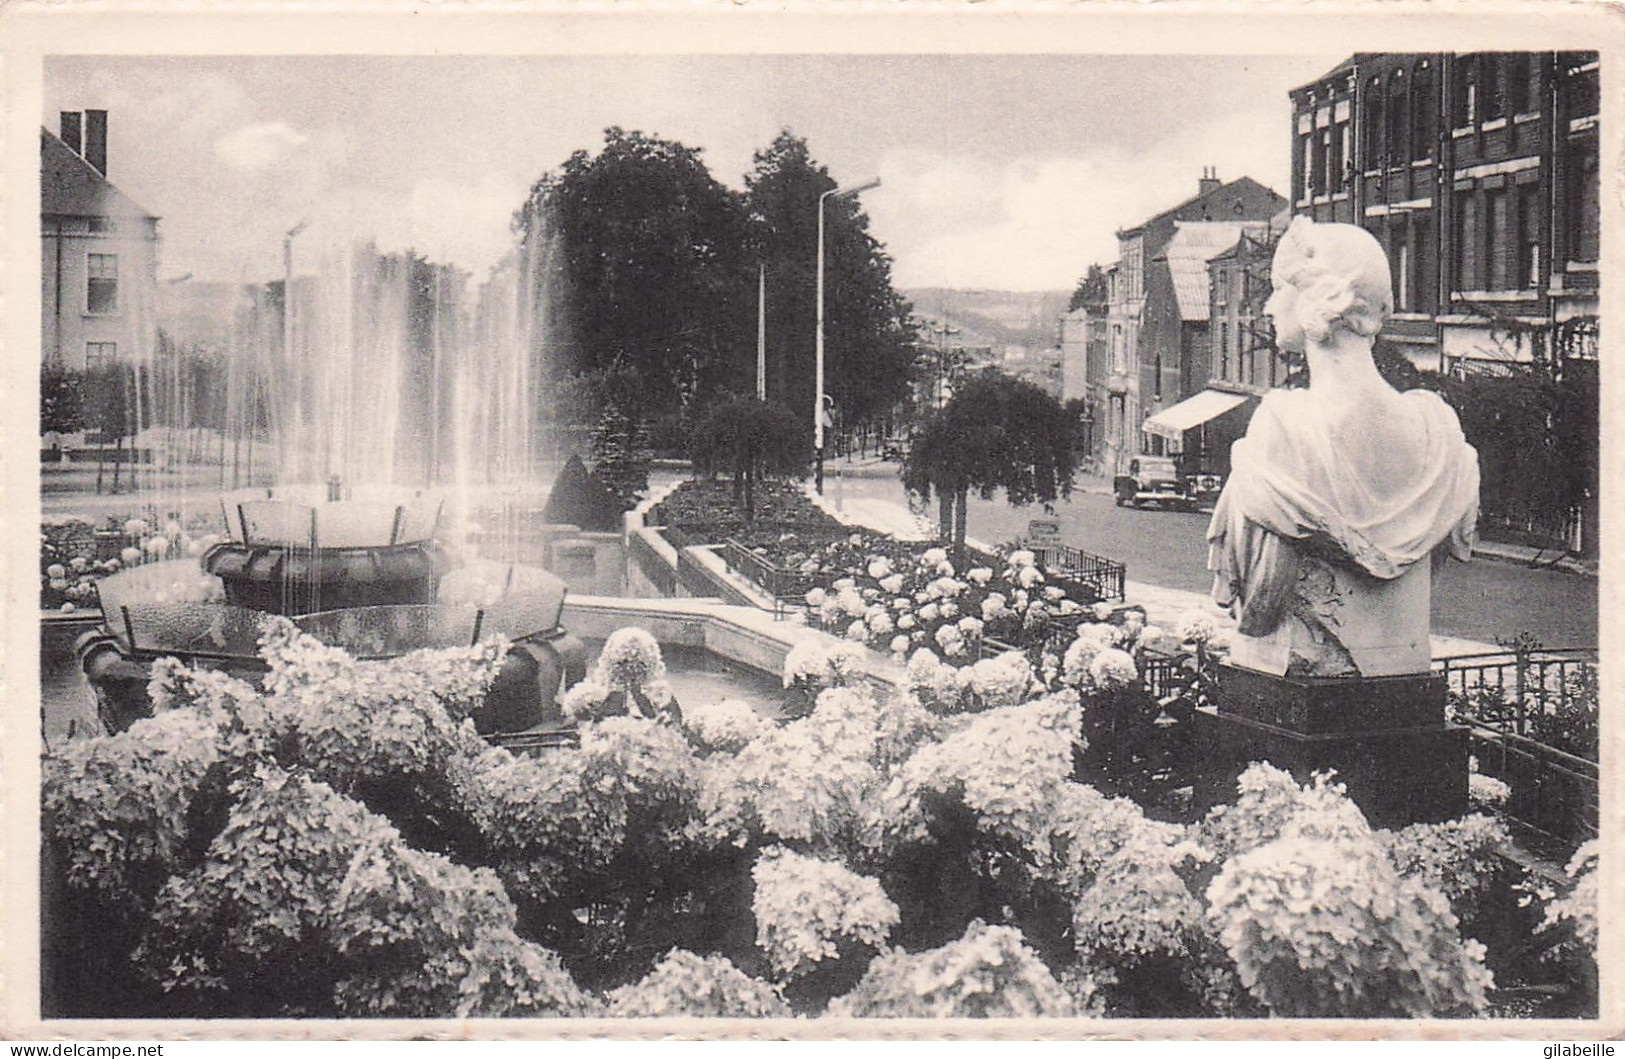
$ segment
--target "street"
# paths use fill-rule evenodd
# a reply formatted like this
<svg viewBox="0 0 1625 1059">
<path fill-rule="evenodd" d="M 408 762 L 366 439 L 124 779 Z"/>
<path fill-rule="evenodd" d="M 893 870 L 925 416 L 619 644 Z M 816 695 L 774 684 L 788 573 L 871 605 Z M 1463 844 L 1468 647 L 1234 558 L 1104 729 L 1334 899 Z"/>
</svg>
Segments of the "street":
<svg viewBox="0 0 1625 1059">
<path fill-rule="evenodd" d="M 1596 645 L 1598 625 L 1597 578 L 1558 570 L 1533 569 L 1511 562 L 1480 558 L 1468 563 L 1449 562 L 1434 583 L 1432 607 L 1433 632 L 1495 644 L 1528 632 L 1540 645 L 1553 648 Z M 1064 543 L 1126 564 L 1128 579 L 1168 588 L 1205 593 L 1209 588 L 1204 537 L 1209 517 L 1206 513 L 1117 507 L 1099 480 L 1081 478 L 1071 498 L 1054 505 Z M 1025 533 L 1030 519 L 1047 517 L 1040 506 L 1013 508 L 1000 499 L 984 501 L 972 496 L 968 518 L 968 535 L 995 544 Z M 869 497 L 905 503 L 904 489 L 889 465 L 865 467 L 865 477 L 843 476 L 841 482 L 826 481 L 826 496 Z"/>
</svg>

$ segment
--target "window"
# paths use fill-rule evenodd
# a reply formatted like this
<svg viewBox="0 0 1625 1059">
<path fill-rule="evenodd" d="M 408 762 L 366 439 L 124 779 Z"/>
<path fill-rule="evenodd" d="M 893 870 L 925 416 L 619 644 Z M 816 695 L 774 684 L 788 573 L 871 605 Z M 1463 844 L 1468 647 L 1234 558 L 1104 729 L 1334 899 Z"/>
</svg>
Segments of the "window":
<svg viewBox="0 0 1625 1059">
<path fill-rule="evenodd" d="M 1574 156 L 1570 168 L 1572 184 L 1569 197 L 1568 229 L 1565 233 L 1568 247 L 1568 260 L 1576 262 L 1597 262 L 1599 257 L 1600 206 L 1599 156 L 1596 144 L 1592 142 Z"/>
<path fill-rule="evenodd" d="M 1388 89 L 1387 116 L 1388 125 L 1386 139 L 1388 164 L 1398 164 L 1406 160 L 1406 149 L 1408 145 L 1406 86 L 1403 71 L 1395 71 L 1390 77 Z"/>
<path fill-rule="evenodd" d="M 1317 133 L 1316 148 L 1314 152 L 1313 175 L 1312 187 L 1316 195 L 1326 195 L 1328 188 L 1328 179 L 1327 166 L 1330 150 L 1330 129 L 1322 129 Z"/>
<path fill-rule="evenodd" d="M 1486 56 L 1481 58 L 1480 90 L 1482 115 L 1485 120 L 1492 120 L 1505 117 L 1507 60 L 1499 56 Z"/>
<path fill-rule="evenodd" d="M 89 342 L 86 346 L 86 352 L 85 365 L 87 371 L 116 362 L 117 344 L 113 342 Z"/>
<path fill-rule="evenodd" d="M 1301 157 L 1301 186 L 1300 201 L 1307 199 L 1312 195 L 1314 186 L 1313 165 L 1314 149 L 1312 135 L 1306 134 L 1299 138 Z"/>
<path fill-rule="evenodd" d="M 1437 249 L 1430 213 L 1424 212 L 1413 216 L 1412 238 L 1410 244 L 1412 251 L 1414 280 L 1413 303 L 1417 311 L 1431 314 L 1437 311 Z"/>
<path fill-rule="evenodd" d="M 1458 197 L 1457 202 L 1455 239 L 1457 252 L 1456 290 L 1461 291 L 1477 290 L 1481 287 L 1480 268 L 1481 253 L 1479 229 L 1480 204 L 1476 196 L 1470 193 L 1464 193 Z"/>
<path fill-rule="evenodd" d="M 1508 103 L 1513 114 L 1522 114 L 1540 111 L 1540 87 L 1543 62 L 1541 53 L 1527 53 L 1508 57 Z"/>
<path fill-rule="evenodd" d="M 1461 127 L 1470 126 L 1478 122 L 1481 89 L 1480 82 L 1481 73 L 1478 56 L 1470 56 L 1462 58 L 1457 68 L 1456 87 L 1453 110 L 1454 126 Z"/>
<path fill-rule="evenodd" d="M 1426 160 L 1432 157 L 1437 134 L 1435 102 L 1433 95 L 1433 72 L 1430 64 L 1425 61 L 1418 66 L 1412 81 L 1411 140 L 1410 157 L 1414 160 Z"/>
<path fill-rule="evenodd" d="M 1230 363 L 1230 328 L 1227 321 L 1220 319 L 1219 324 L 1220 356 L 1220 367 L 1219 376 L 1222 380 L 1231 378 Z"/>
<path fill-rule="evenodd" d="M 1540 214 L 1540 202 L 1537 186 L 1525 185 L 1519 189 L 1518 204 L 1518 233 L 1519 241 L 1516 268 L 1522 286 L 1532 289 L 1538 289 L 1541 283 L 1541 268 L 1542 260 Z"/>
<path fill-rule="evenodd" d="M 1409 312 L 1412 306 L 1411 290 L 1412 286 L 1412 269 L 1411 252 L 1407 234 L 1403 227 L 1399 226 L 1394 229 L 1392 237 L 1392 265 L 1394 280 L 1394 307 L 1396 311 Z"/>
<path fill-rule="evenodd" d="M 116 255 L 92 253 L 88 255 L 87 312 L 92 313 L 109 314 L 118 312 L 118 261 Z"/>
<path fill-rule="evenodd" d="M 1382 135 L 1385 123 L 1385 109 L 1381 83 L 1379 79 L 1374 77 L 1368 82 L 1365 95 L 1366 105 L 1363 130 L 1363 143 L 1364 153 L 1363 164 L 1366 169 L 1373 169 L 1380 166 L 1383 153 L 1382 144 Z"/>
<path fill-rule="evenodd" d="M 1493 190 L 1486 195 L 1488 211 L 1489 231 L 1486 247 L 1490 276 L 1490 289 L 1500 291 L 1509 290 L 1516 286 L 1512 272 L 1512 244 L 1508 196 L 1504 190 Z"/>
</svg>

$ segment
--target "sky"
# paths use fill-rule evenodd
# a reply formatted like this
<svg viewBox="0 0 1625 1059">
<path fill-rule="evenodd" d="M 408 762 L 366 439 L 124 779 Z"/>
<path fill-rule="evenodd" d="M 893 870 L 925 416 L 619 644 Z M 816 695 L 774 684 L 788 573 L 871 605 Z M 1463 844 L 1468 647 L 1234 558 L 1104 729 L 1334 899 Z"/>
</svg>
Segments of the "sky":
<svg viewBox="0 0 1625 1059">
<path fill-rule="evenodd" d="M 324 248 L 367 237 L 388 251 L 408 246 L 482 276 L 511 244 L 509 221 L 531 184 L 578 150 L 598 151 L 604 129 L 615 124 L 702 148 L 714 178 L 739 189 L 758 152 L 784 127 L 807 139 L 811 152 L 844 185 L 878 176 L 883 184 L 862 197 L 872 233 L 892 255 L 895 286 L 1017 290 L 1069 290 L 1090 264 L 1115 259 L 1115 233 L 1192 196 L 1206 166 L 1228 181 L 1246 174 L 1286 195 L 1290 142 L 1288 90 L 1318 77 L 1344 56 L 822 55 L 471 57 L 452 56 L 50 57 L 45 62 L 43 125 L 56 132 L 59 110 L 109 110 L 109 179 L 162 220 L 161 275 L 253 282 L 281 275 L 283 234 L 304 219 L 312 223 L 295 244 L 297 272 L 314 267 Z"/>
</svg>

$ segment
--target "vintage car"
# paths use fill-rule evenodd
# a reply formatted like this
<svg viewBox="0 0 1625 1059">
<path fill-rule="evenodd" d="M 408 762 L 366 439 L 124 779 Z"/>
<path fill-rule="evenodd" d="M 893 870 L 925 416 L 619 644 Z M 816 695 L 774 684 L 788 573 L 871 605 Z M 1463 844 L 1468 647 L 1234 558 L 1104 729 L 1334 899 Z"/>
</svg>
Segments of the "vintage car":
<svg viewBox="0 0 1625 1059">
<path fill-rule="evenodd" d="M 1194 510 L 1206 497 L 1192 489 L 1192 483 L 1181 475 L 1174 459 L 1168 457 L 1138 456 L 1129 460 L 1127 474 L 1118 474 L 1114 479 L 1114 491 L 1118 506 L 1139 506 L 1150 504 Z"/>
</svg>

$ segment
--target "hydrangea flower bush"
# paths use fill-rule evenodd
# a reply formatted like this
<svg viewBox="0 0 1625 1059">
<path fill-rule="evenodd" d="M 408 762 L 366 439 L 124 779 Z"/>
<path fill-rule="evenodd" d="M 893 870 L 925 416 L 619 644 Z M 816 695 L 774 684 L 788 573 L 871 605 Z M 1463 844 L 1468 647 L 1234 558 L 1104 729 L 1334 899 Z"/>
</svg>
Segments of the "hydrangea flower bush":
<svg viewBox="0 0 1625 1059">
<path fill-rule="evenodd" d="M 1243 776 L 1237 802 L 1190 826 L 1152 819 L 1134 802 L 1078 781 L 1091 716 L 1121 692 L 1134 645 L 1087 631 L 1091 661 L 1042 673 L 1018 652 L 959 669 L 918 650 L 910 687 L 886 693 L 808 650 L 787 664 L 786 680 L 817 686 L 813 708 L 802 718 L 768 720 L 743 703 L 693 704 L 683 717 L 628 711 L 581 717 L 580 744 L 519 755 L 482 741 L 468 716 L 502 661 L 504 644 L 418 654 L 394 663 L 359 662 L 278 622 L 266 632 L 261 685 L 169 662 L 154 673 L 156 714 L 118 735 L 72 743 L 46 760 L 44 794 L 52 977 L 82 1013 L 349 1016 L 688 1016 L 1445 1015 L 1482 1011 L 1491 991 L 1484 950 L 1461 927 L 1481 892 L 1496 826 L 1478 817 L 1389 834 L 1373 831 L 1338 786 L 1257 767 Z M 1594 939 L 1594 862 L 1583 862 L 1572 892 L 1543 899 L 1554 937 Z M 659 648 L 629 634 L 598 676 L 604 687 L 659 684 Z"/>
<path fill-rule="evenodd" d="M 806 624 L 901 658 L 925 647 L 955 666 L 977 661 L 983 637 L 1024 648 L 1043 640 L 1056 620 L 1079 620 L 1101 598 L 1094 586 L 1066 580 L 1059 572 L 1042 569 L 1031 550 L 1015 549 L 986 566 L 971 558 L 959 570 L 944 548 L 897 540 L 867 532 L 856 532 L 839 539 L 803 545 L 792 539 L 781 554 L 768 549 L 768 558 L 814 581 L 804 597 Z"/>
<path fill-rule="evenodd" d="M 162 517 L 150 506 L 139 515 L 107 515 L 99 524 L 78 518 L 48 519 L 41 524 L 39 557 L 41 610 L 69 613 L 98 608 L 97 580 L 125 568 L 166 559 L 195 558 L 223 538 L 218 514 L 197 514 L 183 520 L 177 513 Z"/>
</svg>

